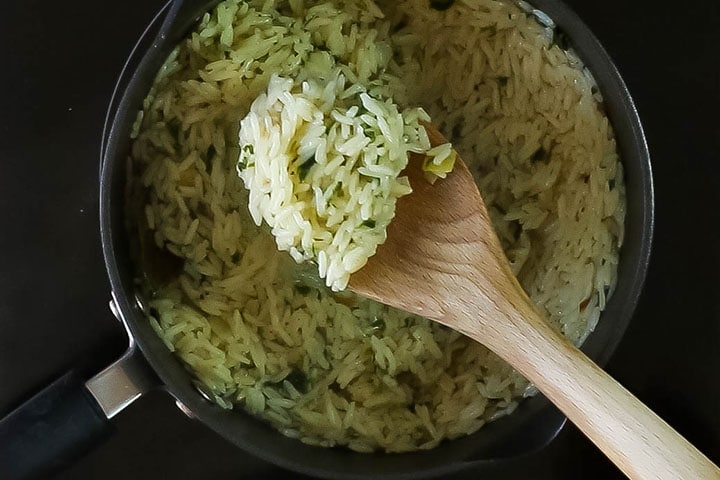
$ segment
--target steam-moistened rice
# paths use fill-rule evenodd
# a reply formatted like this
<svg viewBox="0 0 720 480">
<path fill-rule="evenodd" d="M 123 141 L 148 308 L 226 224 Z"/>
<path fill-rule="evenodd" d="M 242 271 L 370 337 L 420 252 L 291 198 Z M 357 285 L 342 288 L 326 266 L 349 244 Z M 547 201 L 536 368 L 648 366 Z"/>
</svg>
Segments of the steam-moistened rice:
<svg viewBox="0 0 720 480">
<path fill-rule="evenodd" d="M 179 258 L 182 268 L 173 277 L 145 281 L 151 309 L 150 323 L 224 408 L 242 408 L 267 420 L 286 435 L 319 445 L 346 445 L 357 451 L 405 451 L 436 446 L 441 440 L 471 433 L 488 421 L 513 410 L 529 384 L 486 348 L 436 323 L 345 293 L 333 293 L 277 247 L 270 232 L 251 221 L 247 194 L 237 173 L 239 125 L 255 100 L 268 89 L 272 74 L 297 80 L 308 67 L 316 77 L 326 65 L 340 64 L 347 85 L 380 86 L 375 98 L 392 98 L 400 110 L 421 105 L 473 170 L 515 274 L 540 310 L 575 343 L 580 343 L 595 324 L 615 281 L 619 245 L 623 235 L 624 183 L 612 133 L 592 79 L 575 56 L 558 48 L 546 17 L 528 13 L 514 3 L 495 0 L 458 0 L 445 11 L 435 11 L 424 1 L 335 0 L 320 2 L 280 1 L 222 2 L 170 56 L 144 103 L 131 156 L 131 201 L 144 251 L 151 243 Z"/>
<path fill-rule="evenodd" d="M 297 263 L 312 261 L 317 263 L 319 275 L 333 291 L 345 290 L 351 274 L 363 267 L 386 237 L 386 229 L 395 212 L 396 199 L 412 192 L 406 176 L 398 176 L 408 163 L 408 155 L 413 152 L 429 156 L 426 162 L 436 168 L 452 160 L 450 143 L 431 148 L 427 134 L 418 120 L 431 120 L 421 109 L 413 109 L 400 113 L 391 99 L 377 99 L 360 84 L 347 84 L 340 68 L 332 67 L 323 72 L 323 78 L 309 78 L 302 81 L 272 76 L 266 94 L 261 94 L 253 103 L 250 111 L 240 124 L 239 143 L 241 151 L 237 169 L 249 193 L 249 211 L 257 226 L 264 220 L 271 228 L 279 250 L 288 251 Z"/>
</svg>

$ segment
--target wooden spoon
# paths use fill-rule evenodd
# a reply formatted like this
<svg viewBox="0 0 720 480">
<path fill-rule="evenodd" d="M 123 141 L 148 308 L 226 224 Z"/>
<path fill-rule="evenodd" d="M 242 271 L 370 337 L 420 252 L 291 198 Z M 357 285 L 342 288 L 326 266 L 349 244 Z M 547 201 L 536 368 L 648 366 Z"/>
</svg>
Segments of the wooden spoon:
<svg viewBox="0 0 720 480">
<path fill-rule="evenodd" d="M 553 331 L 534 307 L 514 276 L 493 229 L 486 208 L 471 174 L 464 162 L 458 157 L 453 172 L 433 185 L 426 181 L 421 170 L 421 159 L 411 158 L 407 171 L 414 193 L 399 200 L 395 217 L 388 229 L 388 238 L 365 267 L 351 276 L 349 286 L 354 292 L 398 308 L 430 318 L 458 331 L 485 345 L 509 363 L 532 382 L 631 479 L 699 480 L 720 479 L 720 470 L 705 456 L 562 336 Z M 445 139 L 433 126 L 425 125 L 433 145 L 445 143 Z"/>
</svg>

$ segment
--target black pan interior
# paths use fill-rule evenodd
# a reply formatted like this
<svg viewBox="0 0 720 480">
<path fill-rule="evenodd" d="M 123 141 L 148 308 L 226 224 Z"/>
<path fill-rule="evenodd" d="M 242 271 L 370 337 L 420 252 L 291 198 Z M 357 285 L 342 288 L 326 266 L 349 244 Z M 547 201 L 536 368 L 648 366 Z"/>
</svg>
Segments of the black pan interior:
<svg viewBox="0 0 720 480">
<path fill-rule="evenodd" d="M 471 466 L 476 469 L 506 461 L 512 461 L 512 457 L 541 448 L 551 441 L 562 426 L 565 418 L 540 395 L 522 402 L 514 414 L 491 423 L 473 435 L 442 444 L 431 451 L 405 454 L 358 454 L 342 448 L 331 449 L 309 446 L 283 436 L 263 422 L 241 411 L 227 411 L 205 400 L 194 387 L 190 376 L 177 358 L 170 353 L 151 328 L 133 298 L 135 292 L 134 269 L 130 259 L 123 208 L 130 129 L 156 73 L 174 45 L 184 37 L 200 16 L 218 1 L 194 0 L 184 3 L 173 22 L 162 24 L 173 3 L 168 3 L 150 25 L 131 55 L 118 83 L 108 114 L 103 142 L 103 163 L 101 183 L 101 232 L 105 259 L 114 295 L 121 313 L 141 349 L 171 394 L 191 410 L 196 418 L 239 447 L 268 461 L 296 471 L 317 476 L 337 478 L 414 478 L 439 475 Z M 605 98 L 606 108 L 614 127 L 626 174 L 627 198 L 626 240 L 621 252 L 617 287 L 596 329 L 582 349 L 601 366 L 608 360 L 629 322 L 642 286 L 649 256 L 653 222 L 653 195 L 649 156 L 636 110 L 622 80 L 607 54 L 584 24 L 564 4 L 551 0 L 537 0 L 534 4 L 551 16 L 592 71 Z"/>
</svg>

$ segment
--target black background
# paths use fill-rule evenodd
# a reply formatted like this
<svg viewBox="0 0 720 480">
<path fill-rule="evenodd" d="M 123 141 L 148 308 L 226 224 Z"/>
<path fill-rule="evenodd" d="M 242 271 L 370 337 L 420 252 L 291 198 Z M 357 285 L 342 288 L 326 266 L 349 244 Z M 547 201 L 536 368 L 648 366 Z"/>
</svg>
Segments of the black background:
<svg viewBox="0 0 720 480">
<path fill-rule="evenodd" d="M 0 416 L 74 364 L 93 374 L 121 354 L 127 343 L 123 330 L 108 312 L 109 286 L 105 276 L 98 231 L 98 153 L 105 111 L 117 75 L 138 36 L 161 5 L 163 0 L 90 1 L 2 0 L 0 7 L 2 58 L 0 62 Z M 720 252 L 720 212 L 720 4 L 712 0 L 686 2 L 566 0 L 597 35 L 615 61 L 636 101 L 652 153 L 656 193 L 656 235 L 648 280 L 635 317 L 607 370 L 715 461 L 720 462 Z M 114 419 L 119 433 L 58 478 L 64 479 L 245 478 L 282 478 L 290 475 L 244 454 L 196 422 L 187 420 L 175 407 L 170 397 L 159 392 L 148 394 Z M 485 478 L 616 478 L 622 476 L 570 425 L 546 449 L 486 474 Z M 469 472 L 456 478 L 476 478 L 479 472 Z"/>
</svg>

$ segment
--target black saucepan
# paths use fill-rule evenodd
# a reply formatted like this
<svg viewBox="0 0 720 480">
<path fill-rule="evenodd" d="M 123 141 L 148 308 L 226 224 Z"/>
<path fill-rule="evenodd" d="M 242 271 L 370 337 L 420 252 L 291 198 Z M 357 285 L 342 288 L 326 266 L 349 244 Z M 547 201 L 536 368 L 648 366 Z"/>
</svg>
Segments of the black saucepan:
<svg viewBox="0 0 720 480">
<path fill-rule="evenodd" d="M 33 477 L 63 466 L 94 445 L 110 431 L 109 419 L 150 388 L 164 388 L 189 417 L 197 419 L 242 449 L 285 468 L 312 475 L 335 478 L 421 478 L 473 467 L 476 471 L 542 447 L 552 440 L 564 423 L 564 417 L 542 395 L 523 401 L 514 414 L 491 423 L 471 436 L 443 443 L 433 450 L 406 454 L 360 454 L 341 448 L 312 447 L 281 435 L 267 424 L 243 412 L 225 410 L 208 401 L 179 360 L 171 354 L 151 328 L 142 311 L 143 304 L 135 295 L 134 269 L 131 261 L 123 208 L 131 127 L 156 73 L 174 45 L 183 38 L 203 13 L 217 2 L 210 0 L 187 0 L 168 3 L 154 19 L 137 44 L 123 70 L 110 105 L 103 137 L 100 210 L 100 227 L 106 265 L 112 288 L 111 308 L 127 329 L 131 344 L 125 356 L 87 382 L 71 371 L 0 421 L 0 464 L 9 478 Z M 650 250 L 653 227 L 653 190 L 649 155 L 638 115 L 623 80 L 605 51 L 583 22 L 562 3 L 555 0 L 534 0 L 534 5 L 552 18 L 565 39 L 590 68 L 604 97 L 605 107 L 613 125 L 626 175 L 627 191 L 626 235 L 620 258 L 617 286 L 597 327 L 581 349 L 600 366 L 607 362 L 630 320 L 644 281 Z"/>
</svg>

